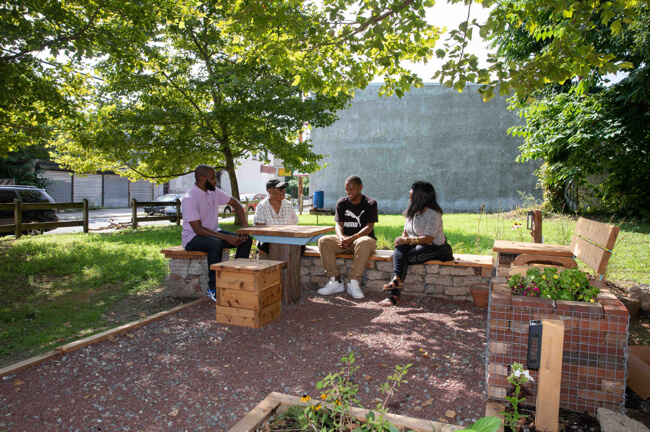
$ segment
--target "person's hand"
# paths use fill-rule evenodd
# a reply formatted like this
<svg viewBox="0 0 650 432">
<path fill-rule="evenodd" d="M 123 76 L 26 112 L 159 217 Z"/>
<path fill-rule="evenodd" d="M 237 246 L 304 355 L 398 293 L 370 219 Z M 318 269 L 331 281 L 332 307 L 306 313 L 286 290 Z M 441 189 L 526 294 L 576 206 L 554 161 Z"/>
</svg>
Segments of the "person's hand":
<svg viewBox="0 0 650 432">
<path fill-rule="evenodd" d="M 340 248 L 347 249 L 354 240 L 354 238 L 352 237 L 342 237 L 338 245 Z"/>
<path fill-rule="evenodd" d="M 400 236 L 401 237 L 396 237 L 394 241 L 394 246 L 399 246 L 407 243 L 406 237 Z"/>
<path fill-rule="evenodd" d="M 234 236 L 230 236 L 230 238 L 227 242 L 236 247 L 240 246 L 243 243 L 244 239 L 241 235 L 238 235 Z"/>
</svg>

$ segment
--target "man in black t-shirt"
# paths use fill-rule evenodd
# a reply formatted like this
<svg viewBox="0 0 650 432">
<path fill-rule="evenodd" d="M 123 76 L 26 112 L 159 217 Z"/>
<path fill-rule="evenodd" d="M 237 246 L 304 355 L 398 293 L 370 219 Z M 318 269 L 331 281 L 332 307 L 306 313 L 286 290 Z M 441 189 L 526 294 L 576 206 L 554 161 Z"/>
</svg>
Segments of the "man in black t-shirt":
<svg viewBox="0 0 650 432">
<path fill-rule="evenodd" d="M 359 286 L 368 258 L 376 248 L 376 238 L 374 234 L 374 225 L 378 220 L 377 204 L 375 200 L 362 194 L 363 185 L 361 179 L 357 176 L 351 176 L 346 179 L 345 186 L 347 197 L 337 200 L 335 218 L 337 223 L 335 227 L 336 235 L 321 236 L 318 243 L 322 262 L 329 280 L 325 286 L 317 291 L 320 295 L 327 295 L 342 292 L 344 288 L 336 261 L 336 254 L 347 252 L 354 254 L 353 265 L 348 275 L 347 292 L 356 299 L 362 299 L 364 295 Z"/>
</svg>

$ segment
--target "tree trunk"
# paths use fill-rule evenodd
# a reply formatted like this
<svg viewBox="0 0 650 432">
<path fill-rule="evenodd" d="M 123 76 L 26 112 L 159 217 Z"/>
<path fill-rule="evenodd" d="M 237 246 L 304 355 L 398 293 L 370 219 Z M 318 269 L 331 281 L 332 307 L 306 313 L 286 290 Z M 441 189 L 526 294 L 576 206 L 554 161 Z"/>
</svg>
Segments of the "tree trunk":
<svg viewBox="0 0 650 432">
<path fill-rule="evenodd" d="M 226 146 L 223 151 L 225 162 L 225 171 L 228 173 L 231 185 L 231 193 L 234 198 L 239 201 L 240 199 L 240 194 L 238 186 L 238 181 L 236 176 L 235 167 L 235 162 L 229 147 Z M 234 213 L 235 219 L 235 224 L 241 227 L 241 221 L 237 213 Z M 248 209 L 244 209 L 245 211 Z"/>
</svg>

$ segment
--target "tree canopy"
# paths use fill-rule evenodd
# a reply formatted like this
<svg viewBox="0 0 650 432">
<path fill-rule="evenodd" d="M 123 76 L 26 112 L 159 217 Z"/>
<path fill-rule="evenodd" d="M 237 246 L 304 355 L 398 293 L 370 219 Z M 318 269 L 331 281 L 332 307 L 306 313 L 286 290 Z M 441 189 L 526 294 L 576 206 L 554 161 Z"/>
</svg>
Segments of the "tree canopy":
<svg viewBox="0 0 650 432">
<path fill-rule="evenodd" d="M 646 186 L 650 180 L 650 21 L 650 13 L 647 6 L 639 4 L 627 31 L 618 33 L 610 32 L 602 24 L 592 29 L 592 38 L 603 51 L 607 50 L 615 60 L 628 62 L 632 68 L 627 78 L 607 87 L 597 87 L 608 80 L 595 70 L 582 79 L 592 91 L 584 94 L 575 91 L 578 83 L 568 83 L 563 86 L 549 86 L 533 94 L 534 102 L 517 100 L 513 105 L 526 120 L 525 126 L 516 127 L 510 132 L 524 137 L 520 160 L 539 159 L 545 161 L 538 173 L 550 205 L 556 209 L 588 207 L 635 216 L 650 218 L 650 192 Z M 504 55 L 526 56 L 526 52 L 540 50 L 544 47 L 534 42 L 525 43 L 526 36 L 514 31 L 510 36 L 499 41 Z"/>
</svg>

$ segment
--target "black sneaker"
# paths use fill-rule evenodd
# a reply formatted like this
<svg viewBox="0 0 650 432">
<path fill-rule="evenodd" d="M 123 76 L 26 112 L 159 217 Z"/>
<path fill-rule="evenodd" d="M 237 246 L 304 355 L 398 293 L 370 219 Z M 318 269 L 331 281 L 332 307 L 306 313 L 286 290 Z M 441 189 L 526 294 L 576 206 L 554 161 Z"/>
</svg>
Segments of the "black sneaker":
<svg viewBox="0 0 650 432">
<path fill-rule="evenodd" d="M 216 290 L 215 288 L 211 288 L 206 291 L 206 296 L 212 300 L 212 301 L 216 302 Z"/>
</svg>

